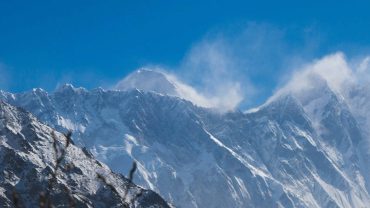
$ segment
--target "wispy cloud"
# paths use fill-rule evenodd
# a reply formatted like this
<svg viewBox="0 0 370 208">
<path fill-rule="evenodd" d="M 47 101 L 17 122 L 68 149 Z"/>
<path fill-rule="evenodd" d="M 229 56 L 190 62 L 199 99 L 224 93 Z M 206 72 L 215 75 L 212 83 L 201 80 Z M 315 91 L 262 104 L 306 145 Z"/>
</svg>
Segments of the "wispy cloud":
<svg viewBox="0 0 370 208">
<path fill-rule="evenodd" d="M 199 43 L 193 47 L 185 58 L 177 73 L 182 77 L 186 77 L 189 82 L 192 82 L 197 89 L 199 91 L 215 106 L 219 108 L 233 109 L 244 99 L 246 95 L 252 95 L 255 91 L 254 87 L 249 80 L 244 77 L 238 75 L 239 71 L 238 70 L 237 62 L 230 53 L 230 49 L 226 42 L 225 44 L 222 39 L 217 39 L 213 41 L 206 40 Z"/>
<path fill-rule="evenodd" d="M 287 39 L 287 31 L 269 24 L 259 23 L 249 23 L 237 29 L 218 31 L 213 31 L 207 35 L 200 41 L 194 44 L 185 57 L 179 67 L 174 70 L 178 76 L 184 79 L 220 108 L 233 109 L 237 107 L 244 108 L 252 106 L 257 104 L 268 97 L 272 93 L 271 89 L 281 81 L 286 79 L 285 75 L 296 67 L 301 65 L 306 62 L 305 60 L 317 49 L 319 40 L 308 37 L 307 33 L 313 33 L 314 29 L 312 28 L 302 31 L 302 38 L 291 44 Z"/>
<path fill-rule="evenodd" d="M 324 56 L 319 59 L 314 60 L 305 64 L 300 68 L 295 69 L 291 75 L 290 79 L 286 82 L 284 86 L 277 89 L 276 93 L 270 98 L 271 101 L 282 94 L 291 93 L 299 93 L 303 90 L 308 90 L 316 87 L 317 81 L 323 80 L 335 93 L 339 93 L 341 95 L 348 93 L 348 88 L 355 86 L 368 85 L 370 82 L 370 56 L 363 56 L 360 58 L 350 59 L 342 52 L 338 52 Z"/>
<path fill-rule="evenodd" d="M 197 42 L 192 45 L 180 63 L 174 67 L 170 67 L 154 65 L 149 67 L 171 72 L 172 76 L 178 81 L 184 84 L 184 94 L 186 94 L 188 99 L 202 106 L 210 106 L 224 110 L 231 110 L 237 108 L 244 109 L 261 103 L 270 96 L 274 87 L 282 80 L 289 80 L 285 76 L 297 66 L 302 65 L 312 52 L 316 50 L 319 41 L 306 35 L 315 30 L 312 28 L 302 31 L 302 38 L 291 43 L 287 35 L 286 29 L 282 29 L 269 24 L 259 23 L 248 23 L 236 28 L 212 31 Z"/>
<path fill-rule="evenodd" d="M 331 54 L 319 59 L 306 64 L 301 68 L 294 71 L 290 79 L 287 83 L 280 91 L 289 91 L 298 92 L 304 89 L 308 89 L 314 86 L 312 82 L 312 77 L 314 76 L 319 77 L 325 80 L 330 87 L 334 90 L 339 91 L 343 85 L 343 83 L 349 80 L 353 79 L 353 72 L 350 68 L 342 52 L 336 52 L 338 53 Z"/>
<path fill-rule="evenodd" d="M 175 85 L 178 94 L 183 98 L 191 101 L 195 104 L 204 107 L 210 107 L 218 109 L 222 111 L 234 110 L 240 103 L 244 99 L 245 95 L 251 95 L 254 93 L 255 89 L 249 80 L 244 77 L 240 76 L 237 66 L 237 61 L 233 59 L 232 55 L 228 54 L 229 46 L 220 39 L 210 40 L 204 40 L 194 45 L 181 63 L 177 67 L 169 68 L 157 65 L 145 66 L 144 68 L 151 70 L 158 71 L 165 74 L 168 79 Z M 126 80 L 124 79 L 117 84 L 120 85 Z"/>
<path fill-rule="evenodd" d="M 243 110 L 261 104 L 273 94 L 275 88 L 279 92 L 287 89 L 298 90 L 312 84 L 307 77 L 312 76 L 318 76 L 322 78 L 335 90 L 339 90 L 347 81 L 352 80 L 365 82 L 370 80 L 370 57 L 363 57 L 349 60 L 343 52 L 332 53 L 317 59 L 324 50 L 320 49 L 321 34 L 317 33 L 314 26 L 300 29 L 280 28 L 269 24 L 249 23 L 236 29 L 212 31 L 199 41 L 193 44 L 178 65 L 173 67 L 159 66 L 161 70 L 170 72 L 172 78 L 178 82 L 185 98 L 201 106 L 214 107 L 224 110 L 230 110 L 238 108 Z"/>
<path fill-rule="evenodd" d="M 368 83 L 370 80 L 370 56 L 368 55 L 369 56 L 362 57 L 358 60 L 355 61 L 354 66 L 355 68 L 354 73 L 356 78 L 359 83 Z"/>
</svg>

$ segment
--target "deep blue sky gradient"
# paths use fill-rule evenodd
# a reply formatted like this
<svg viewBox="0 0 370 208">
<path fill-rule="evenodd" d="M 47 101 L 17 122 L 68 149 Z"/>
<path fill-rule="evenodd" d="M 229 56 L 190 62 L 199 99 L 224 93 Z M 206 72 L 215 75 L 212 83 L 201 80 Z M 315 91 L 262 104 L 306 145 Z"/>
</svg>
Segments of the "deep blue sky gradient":
<svg viewBox="0 0 370 208">
<path fill-rule="evenodd" d="M 109 1 L 58 1 L 54 0 L 42 1 L 12 1 L 0 0 L 0 60 L 3 76 L 0 88 L 15 92 L 25 91 L 35 87 L 41 87 L 53 91 L 58 83 L 70 82 L 77 86 L 92 88 L 99 86 L 109 86 L 140 66 L 151 64 L 160 64 L 168 66 L 177 66 L 192 46 L 214 31 L 238 32 L 242 26 L 249 22 L 266 23 L 275 27 L 286 29 L 284 40 L 293 47 L 299 48 L 302 32 L 308 28 L 314 28 L 313 36 L 317 36 L 320 45 L 313 51 L 313 56 L 319 57 L 325 54 L 340 50 L 349 55 L 367 52 L 370 45 L 370 2 L 362 1 L 213 1 Z M 271 83 L 271 77 L 277 74 L 262 72 L 253 80 L 256 84 L 269 83 L 266 87 L 272 89 L 276 83 Z"/>
</svg>

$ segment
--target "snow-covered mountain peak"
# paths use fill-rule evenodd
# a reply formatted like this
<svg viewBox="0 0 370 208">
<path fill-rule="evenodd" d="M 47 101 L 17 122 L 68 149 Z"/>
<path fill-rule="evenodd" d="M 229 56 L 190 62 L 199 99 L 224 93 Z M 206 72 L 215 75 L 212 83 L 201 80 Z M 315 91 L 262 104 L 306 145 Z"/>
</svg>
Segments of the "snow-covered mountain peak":
<svg viewBox="0 0 370 208">
<path fill-rule="evenodd" d="M 174 96 L 190 101 L 196 105 L 203 107 L 212 108 L 217 108 L 219 104 L 216 98 L 210 98 L 205 96 L 192 87 L 179 80 L 176 76 L 163 71 L 149 69 L 147 68 L 142 68 L 132 73 L 122 80 L 116 85 L 115 89 L 124 91 L 128 90 L 137 89 L 145 91 L 153 92 L 165 95 Z"/>
<path fill-rule="evenodd" d="M 289 108 L 290 109 L 300 109 L 302 108 L 301 104 L 293 94 L 289 93 L 288 94 L 284 94 L 276 98 L 267 104 L 261 106 L 260 110 L 268 109 L 276 111 L 275 110 L 281 111 L 281 109 Z"/>
<path fill-rule="evenodd" d="M 78 87 L 78 88 L 75 87 L 71 84 L 68 83 L 64 84 L 57 88 L 55 92 L 58 93 L 78 93 L 87 92 L 87 90 L 86 89 L 82 87 Z"/>
<path fill-rule="evenodd" d="M 45 89 L 39 88 L 33 88 L 32 91 L 34 94 L 48 94 L 47 91 L 43 90 Z"/>
<path fill-rule="evenodd" d="M 343 109 L 347 108 L 343 91 L 341 86 L 332 84 L 332 81 L 323 75 L 318 73 L 317 70 L 322 68 L 315 65 L 312 70 L 308 70 L 304 71 L 300 74 L 296 74 L 290 81 L 273 95 L 262 107 L 270 104 L 280 100 L 285 97 L 290 96 L 294 97 L 304 108 L 307 114 L 311 117 L 321 117 L 324 110 L 325 112 L 330 104 L 331 108 L 335 107 Z M 341 84 L 347 83 L 344 79 Z M 316 64 L 320 66 L 320 63 Z"/>
<path fill-rule="evenodd" d="M 163 72 L 153 70 L 145 68 L 142 68 L 132 73 L 125 78 L 116 85 L 116 89 L 121 90 L 139 89 L 146 91 L 153 91 L 162 94 L 177 96 L 180 96 L 176 88 L 176 84 L 168 78 L 168 76 Z"/>
<path fill-rule="evenodd" d="M 345 89 L 354 84 L 356 81 L 354 74 L 346 60 L 344 55 L 339 52 L 316 61 L 293 73 L 291 79 L 270 98 L 268 102 L 284 94 L 293 94 L 298 100 L 303 101 L 303 105 L 318 97 L 324 98 L 327 97 L 337 97 L 339 100 L 344 99 L 343 96 Z"/>
</svg>

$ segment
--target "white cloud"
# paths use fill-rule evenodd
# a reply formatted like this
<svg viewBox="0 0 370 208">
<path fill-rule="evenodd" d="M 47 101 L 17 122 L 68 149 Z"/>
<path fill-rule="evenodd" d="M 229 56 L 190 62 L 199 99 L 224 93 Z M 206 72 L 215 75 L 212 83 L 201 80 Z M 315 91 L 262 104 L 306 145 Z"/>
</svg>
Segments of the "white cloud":
<svg viewBox="0 0 370 208">
<path fill-rule="evenodd" d="M 176 77 L 172 75 L 172 80 L 176 80 L 176 86 L 178 90 L 180 97 L 191 101 L 195 104 L 204 107 L 208 107 L 215 108 L 219 110 L 224 111 L 234 110 L 237 106 L 242 100 L 241 94 L 241 90 L 237 83 L 233 86 L 227 87 L 224 89 L 226 94 L 210 94 L 206 95 L 201 92 L 199 92 L 192 87 L 181 82 Z"/>
<path fill-rule="evenodd" d="M 317 48 L 317 40 L 311 38 L 305 33 L 303 38 L 296 43 L 292 44 L 286 41 L 286 30 L 268 24 L 251 22 L 238 29 L 233 28 L 231 31 L 214 31 L 192 47 L 184 58 L 182 63 L 175 70 L 177 75 L 185 80 L 220 108 L 232 109 L 241 108 L 241 109 L 255 105 L 266 99 L 272 93 L 271 88 L 277 84 L 281 77 L 298 65 L 302 64 L 305 57 Z"/>
<path fill-rule="evenodd" d="M 259 61 L 265 63 L 261 60 L 263 53 L 256 55 L 257 50 L 272 51 L 265 48 L 261 49 L 261 45 L 265 42 L 271 46 L 273 41 L 270 37 L 266 37 L 266 31 L 267 27 L 248 26 L 247 29 L 243 29 L 239 34 L 231 38 L 221 32 L 216 32 L 212 37 L 208 36 L 192 46 L 179 65 L 174 67 L 167 67 L 149 66 L 149 68 L 160 68 L 161 72 L 164 69 L 172 73 L 172 77 L 180 84 L 179 90 L 183 92 L 181 96 L 201 106 L 218 108 L 223 111 L 232 110 L 239 107 L 241 103 L 253 103 L 253 98 L 258 92 L 255 86 L 249 78 L 249 72 L 253 72 L 257 66 Z M 274 31 L 272 36 L 279 32 Z"/>
<path fill-rule="evenodd" d="M 186 58 L 180 69 L 181 71 L 177 75 L 172 74 L 160 67 L 152 67 L 152 69 L 164 73 L 167 78 L 175 86 L 178 96 L 188 100 L 199 106 L 216 108 L 222 111 L 226 111 L 235 109 L 245 97 L 245 95 L 252 95 L 256 91 L 254 86 L 240 74 L 241 72 L 235 64 L 235 60 L 228 53 L 228 48 L 221 42 L 205 42 L 194 47 Z M 354 64 L 350 64 L 343 52 L 337 52 L 312 61 L 295 70 L 291 73 L 290 78 L 283 87 L 279 88 L 273 96 L 271 96 L 267 103 L 282 94 L 289 92 L 298 93 L 303 90 L 307 90 L 313 87 L 321 80 L 326 82 L 330 88 L 336 92 L 341 93 L 348 84 L 359 82 L 359 80 L 370 82 L 370 57 L 366 57 L 358 61 Z M 188 76 L 194 76 L 198 75 L 201 83 L 196 87 L 191 86 L 179 78 L 179 75 Z M 245 82 L 241 82 L 244 78 Z"/>
<path fill-rule="evenodd" d="M 283 87 L 283 90 L 295 91 L 299 91 L 302 89 L 308 89 L 313 84 L 311 79 L 314 75 L 320 77 L 325 80 L 332 89 L 336 91 L 340 91 L 344 83 L 353 79 L 353 73 L 347 62 L 343 53 L 339 52 L 338 53 L 332 54 L 326 56 L 321 59 L 313 61 L 312 63 L 307 64 L 301 69 L 294 71 L 291 79 L 285 87 Z"/>
<path fill-rule="evenodd" d="M 356 78 L 357 81 L 361 83 L 365 82 L 369 82 L 370 80 L 370 56 L 363 57 L 365 58 L 360 59 L 359 63 L 355 69 L 354 71 Z"/>
<path fill-rule="evenodd" d="M 226 44 L 222 42 L 223 41 L 219 39 L 211 42 L 206 40 L 194 46 L 185 58 L 178 73 L 181 76 L 189 77 L 193 82 L 200 93 L 203 94 L 211 105 L 221 109 L 230 110 L 236 108 L 245 97 L 247 95 L 252 95 L 254 88 L 249 81 L 237 75 L 237 61 L 227 52 L 230 50 Z"/>
<path fill-rule="evenodd" d="M 162 68 L 157 66 L 155 67 L 152 66 L 139 69 L 117 83 L 114 89 L 123 90 L 129 90 L 135 88 L 147 91 L 153 91 L 157 93 L 180 97 L 184 99 L 188 100 L 199 106 L 203 107 L 214 108 L 218 109 L 222 111 L 232 110 L 235 106 L 234 102 L 221 101 L 218 97 L 214 96 L 205 95 L 182 81 L 175 75 L 170 73 Z M 233 97 L 238 96 L 235 92 L 229 91 L 230 100 L 235 100 Z"/>
<path fill-rule="evenodd" d="M 278 91 L 272 96 L 274 97 L 287 90 L 298 90 L 312 86 L 312 78 L 316 76 L 324 79 L 333 90 L 340 91 L 342 86 L 347 82 L 361 79 L 370 80 L 370 63 L 370 56 L 362 60 L 355 68 L 342 52 L 327 55 L 320 59 L 313 60 L 314 55 L 319 50 L 321 41 L 312 26 L 298 34 L 299 38 L 291 42 L 287 36 L 291 31 L 266 24 L 249 23 L 239 30 L 223 31 L 214 31 L 192 46 L 181 62 L 176 67 L 159 67 L 172 73 L 173 80 L 177 82 L 181 96 L 201 106 L 218 108 L 224 110 L 231 110 L 237 108 L 243 109 L 261 103 L 273 93 L 272 88 L 281 83 Z"/>
<path fill-rule="evenodd" d="M 293 92 L 298 94 L 304 90 L 308 90 L 315 87 L 318 82 L 323 81 L 337 94 L 347 96 L 348 90 L 351 87 L 355 85 L 366 85 L 370 83 L 370 57 L 368 56 L 355 60 L 348 60 L 343 52 L 339 52 L 327 55 L 320 59 L 315 60 L 298 69 L 294 70 L 286 84 L 279 88 L 276 92 L 267 102 L 267 103 L 283 94 Z"/>
<path fill-rule="evenodd" d="M 190 101 L 199 106 L 206 107 L 211 107 L 215 108 L 219 107 L 216 104 L 211 101 L 211 99 L 206 97 L 189 85 L 186 84 L 181 81 L 174 75 L 167 72 L 162 71 L 162 72 L 166 73 L 167 78 L 172 82 L 174 83 L 177 90 L 178 95 L 183 98 Z"/>
</svg>

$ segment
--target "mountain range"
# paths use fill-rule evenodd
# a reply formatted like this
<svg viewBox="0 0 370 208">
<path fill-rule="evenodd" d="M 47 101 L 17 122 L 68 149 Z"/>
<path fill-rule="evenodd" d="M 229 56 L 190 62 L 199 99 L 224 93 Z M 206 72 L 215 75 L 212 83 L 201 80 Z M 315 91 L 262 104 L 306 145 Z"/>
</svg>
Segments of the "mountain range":
<svg viewBox="0 0 370 208">
<path fill-rule="evenodd" d="M 370 203 L 370 159 L 369 130 L 370 90 L 367 84 L 345 81 L 339 87 L 324 77 L 314 73 L 305 74 L 304 78 L 298 77 L 299 85 L 294 85 L 294 80 L 280 90 L 260 107 L 246 111 L 234 110 L 226 112 L 196 103 L 191 97 L 194 91 L 183 83 L 179 83 L 164 72 L 141 69 L 120 82 L 115 89 L 107 90 L 100 88 L 89 90 L 67 84 L 50 93 L 38 88 L 22 93 L 0 91 L 1 107 L 1 118 L 12 117 L 13 121 L 9 123 L 2 121 L 1 132 L 2 163 L 7 159 L 14 160 L 27 171 L 8 176 L 7 168 L 2 168 L 1 178 L 7 178 L 7 185 L 1 184 L 2 196 L 6 195 L 10 183 L 21 191 L 26 185 L 17 183 L 20 174 L 26 174 L 29 180 L 40 177 L 38 171 L 52 163 L 50 153 L 51 127 L 60 132 L 71 131 L 74 144 L 72 154 L 79 155 L 79 160 L 72 160 L 78 168 L 72 174 L 63 173 L 60 185 L 69 183 L 68 178 L 83 172 L 91 179 L 91 173 L 102 169 L 112 183 L 126 187 L 128 180 L 110 172 L 109 168 L 118 173 L 126 174 L 130 171 L 132 160 L 138 164 L 133 183 L 159 193 L 164 199 L 178 207 L 368 207 Z M 89 190 L 89 195 L 82 195 L 94 203 L 94 193 L 107 191 L 85 178 L 83 174 L 72 180 L 78 191 Z M 17 156 L 21 144 L 11 144 L 11 140 L 23 143 L 28 150 Z M 93 157 L 107 165 L 100 167 Z M 81 147 L 92 153 L 90 157 L 83 152 Z M 36 117 L 17 108 L 12 106 L 21 107 Z M 76 192 L 76 199 L 83 196 Z"/>
</svg>

